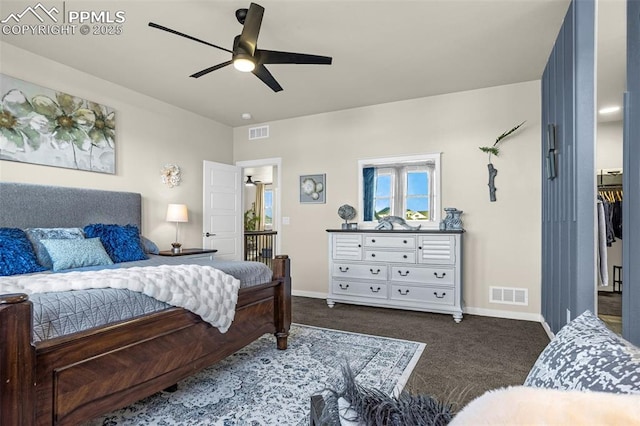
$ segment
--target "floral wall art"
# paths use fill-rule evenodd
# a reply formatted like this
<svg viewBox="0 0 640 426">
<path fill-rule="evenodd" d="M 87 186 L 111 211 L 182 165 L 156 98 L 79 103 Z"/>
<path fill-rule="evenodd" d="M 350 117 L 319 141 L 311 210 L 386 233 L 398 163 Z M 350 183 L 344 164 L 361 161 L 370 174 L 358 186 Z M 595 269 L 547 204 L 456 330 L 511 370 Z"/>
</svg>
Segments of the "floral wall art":
<svg viewBox="0 0 640 426">
<path fill-rule="evenodd" d="M 112 108 L 67 94 L 49 89 L 2 74 L 0 74 L 0 160 L 5 160 L 115 174 L 115 145 L 116 141 L 115 112 Z"/>
<path fill-rule="evenodd" d="M 325 186 L 326 174 L 317 174 L 315 175 L 304 175 L 300 176 L 300 203 L 325 203 L 325 196 L 326 188 Z"/>
</svg>

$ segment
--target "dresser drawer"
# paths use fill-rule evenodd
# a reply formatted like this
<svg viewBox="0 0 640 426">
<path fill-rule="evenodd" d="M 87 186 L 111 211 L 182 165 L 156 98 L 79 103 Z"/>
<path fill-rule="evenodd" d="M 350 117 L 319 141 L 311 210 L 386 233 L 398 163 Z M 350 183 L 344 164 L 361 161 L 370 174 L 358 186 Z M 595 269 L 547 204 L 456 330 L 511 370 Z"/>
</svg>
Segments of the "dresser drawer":
<svg viewBox="0 0 640 426">
<path fill-rule="evenodd" d="M 416 237 L 411 235 L 409 236 L 405 236 L 371 235 L 366 235 L 365 238 L 365 247 L 397 248 L 410 248 L 412 249 L 416 247 Z"/>
<path fill-rule="evenodd" d="M 397 263 L 416 263 L 416 255 L 415 251 L 390 251 L 367 249 L 369 250 L 365 250 L 365 260 L 370 261 L 382 262 Z"/>
<path fill-rule="evenodd" d="M 436 268 L 432 267 L 424 268 L 408 266 L 392 266 L 390 278 L 392 281 L 420 283 L 441 285 L 448 286 L 453 286 L 455 281 L 455 270 L 452 268 Z"/>
<path fill-rule="evenodd" d="M 338 263 L 334 263 L 332 266 L 332 276 L 343 279 L 352 278 L 372 280 L 380 280 L 387 281 L 387 265 L 370 265 L 360 264 Z"/>
<path fill-rule="evenodd" d="M 340 295 L 363 296 L 374 298 L 387 299 L 387 284 L 383 283 L 368 283 L 345 280 L 334 279 L 332 282 L 332 290 L 333 294 Z"/>
<path fill-rule="evenodd" d="M 390 298 L 393 300 L 402 301 L 418 302 L 453 306 L 455 302 L 455 292 L 453 288 L 425 287 L 420 287 L 397 285 L 392 285 Z"/>
</svg>

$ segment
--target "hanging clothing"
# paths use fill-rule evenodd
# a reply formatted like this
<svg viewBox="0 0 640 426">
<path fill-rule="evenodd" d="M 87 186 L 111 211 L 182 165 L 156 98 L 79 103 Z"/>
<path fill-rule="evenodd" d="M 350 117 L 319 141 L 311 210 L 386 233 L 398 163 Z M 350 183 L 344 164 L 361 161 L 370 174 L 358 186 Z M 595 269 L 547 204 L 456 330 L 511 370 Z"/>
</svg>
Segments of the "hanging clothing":
<svg viewBox="0 0 640 426">
<path fill-rule="evenodd" d="M 612 205 L 612 219 L 613 231 L 616 238 L 622 239 L 622 200 L 617 200 Z"/>
<path fill-rule="evenodd" d="M 610 247 L 616 240 L 613 225 L 613 210 L 611 202 L 603 198 L 602 203 L 604 210 L 604 214 L 606 229 L 606 244 Z"/>
<path fill-rule="evenodd" d="M 605 203 L 598 195 L 597 206 L 598 253 L 598 267 L 601 286 L 608 286 L 607 247 L 609 245 L 608 240 L 606 220 L 606 214 L 604 205 Z"/>
</svg>

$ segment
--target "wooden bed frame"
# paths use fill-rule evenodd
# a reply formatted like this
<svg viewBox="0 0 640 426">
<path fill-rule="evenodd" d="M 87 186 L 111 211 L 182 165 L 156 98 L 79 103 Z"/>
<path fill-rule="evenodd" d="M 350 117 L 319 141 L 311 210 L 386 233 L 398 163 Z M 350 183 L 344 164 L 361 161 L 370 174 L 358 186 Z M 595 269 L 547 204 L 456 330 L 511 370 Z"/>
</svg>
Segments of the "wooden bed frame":
<svg viewBox="0 0 640 426">
<path fill-rule="evenodd" d="M 49 340 L 33 343 L 32 320 L 32 306 L 25 294 L 0 295 L 0 424 L 5 425 L 75 425 L 115 409 L 123 407 L 166 388 L 237 351 L 266 333 L 275 333 L 278 349 L 286 349 L 288 333 L 291 321 L 291 282 L 288 256 L 279 256 L 275 259 L 274 279 L 271 283 L 240 289 L 235 318 L 229 330 L 223 334 L 196 315 L 184 309 L 175 308 L 115 324 Z"/>
<path fill-rule="evenodd" d="M 33 342 L 32 319 L 32 305 L 25 294 L 0 294 L 0 425 L 75 425 L 132 403 L 169 387 L 200 370 L 221 360 L 267 333 L 275 334 L 278 349 L 286 349 L 291 319 L 291 293 L 290 260 L 287 255 L 279 255 L 274 261 L 272 282 L 239 290 L 235 318 L 229 330 L 223 334 L 196 315 L 182 308 L 174 308 L 109 325 L 39 342 Z M 56 199 L 54 187 L 0 183 L 0 226 L 28 227 L 37 225 L 23 221 L 14 223 L 15 213 L 7 200 L 13 200 L 10 195 L 30 193 L 27 204 L 37 210 L 31 203 L 39 203 L 38 191 L 44 190 L 47 200 Z M 74 200 L 81 190 L 83 203 L 96 191 L 99 199 L 113 207 L 112 192 L 71 189 Z M 52 215 L 49 202 L 41 217 L 35 219 L 39 226 L 71 226 L 66 223 L 40 223 Z M 66 219 L 77 223 L 89 223 L 82 219 L 73 217 Z M 107 223 L 104 219 L 91 217 L 91 221 Z M 97 210 L 94 204 L 90 210 L 92 215 Z M 19 201 L 14 208 L 21 208 Z"/>
</svg>

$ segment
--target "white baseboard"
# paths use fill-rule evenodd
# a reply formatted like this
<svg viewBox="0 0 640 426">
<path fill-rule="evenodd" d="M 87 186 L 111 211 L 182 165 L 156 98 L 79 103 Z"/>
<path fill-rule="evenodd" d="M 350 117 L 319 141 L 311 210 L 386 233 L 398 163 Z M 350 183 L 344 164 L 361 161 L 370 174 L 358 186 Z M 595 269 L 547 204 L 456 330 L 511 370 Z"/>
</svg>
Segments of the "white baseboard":
<svg viewBox="0 0 640 426">
<path fill-rule="evenodd" d="M 494 317 L 509 319 L 532 321 L 541 323 L 545 329 L 548 335 L 550 330 L 541 314 L 516 312 L 510 311 L 487 309 L 483 308 L 465 307 L 463 311 L 467 314 Z M 292 295 L 296 296 L 323 299 L 327 298 L 328 294 L 323 292 L 319 292 L 299 290 L 292 290 Z M 553 333 L 549 336 L 552 337 Z"/>
<path fill-rule="evenodd" d="M 553 340 L 555 336 L 555 335 L 552 331 L 549 325 L 544 318 L 543 316 L 541 321 L 542 325 L 550 340 Z"/>
<path fill-rule="evenodd" d="M 485 316 L 502 318 L 509 319 L 522 320 L 538 322 L 543 322 L 543 318 L 540 314 L 532 313 L 527 313 L 510 311 L 489 309 L 483 308 L 470 307 L 466 307 L 462 310 L 467 314 Z"/>
<path fill-rule="evenodd" d="M 306 291 L 296 290 L 292 290 L 292 294 L 293 296 L 297 296 L 313 298 L 326 299 L 327 297 L 327 293 L 320 292 Z"/>
</svg>

